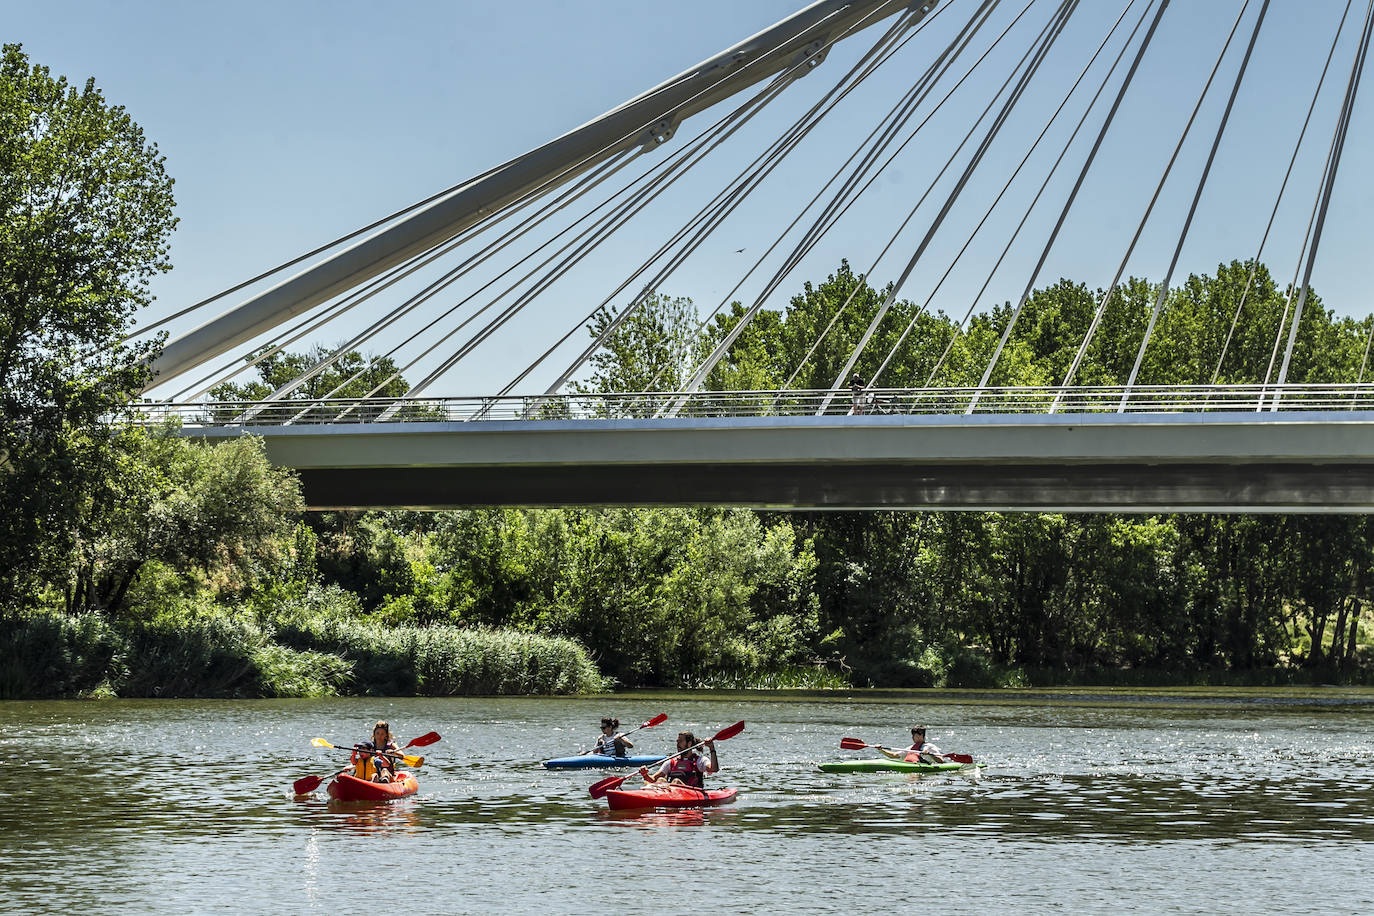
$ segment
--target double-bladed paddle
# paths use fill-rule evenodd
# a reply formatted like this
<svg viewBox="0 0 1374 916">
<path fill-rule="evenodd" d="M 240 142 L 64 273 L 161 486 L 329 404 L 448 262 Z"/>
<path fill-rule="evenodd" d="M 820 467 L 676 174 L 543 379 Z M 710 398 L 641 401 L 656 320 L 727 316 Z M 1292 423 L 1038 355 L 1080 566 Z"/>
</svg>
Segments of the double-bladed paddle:
<svg viewBox="0 0 1374 916">
<path fill-rule="evenodd" d="M 741 721 L 723 729 L 710 739 L 706 739 L 661 760 L 658 765 L 682 756 L 688 752 L 704 746 L 709 742 L 723 741 L 736 736 L 744 730 L 745 722 Z M 602 780 L 589 787 L 589 793 L 594 800 L 603 797 L 607 791 L 617 789 L 629 776 L 611 777 Z"/>
<path fill-rule="evenodd" d="M 353 751 L 366 756 L 373 756 L 384 757 L 394 760 L 400 760 L 406 765 L 412 767 L 419 767 L 425 759 L 421 756 L 413 756 L 390 752 L 363 751 L 355 748 L 348 748 L 335 745 L 321 738 L 316 738 L 311 741 L 313 746 L 330 748 L 347 751 Z"/>
<path fill-rule="evenodd" d="M 846 737 L 841 739 L 840 745 L 842 749 L 857 750 L 868 748 L 884 750 L 889 750 L 900 753 L 907 753 L 906 749 L 891 748 L 878 744 L 868 744 L 859 739 Z M 972 756 L 967 754 L 949 754 L 941 753 L 940 756 L 951 762 L 963 764 L 972 764 L 974 761 Z"/>
<path fill-rule="evenodd" d="M 304 795 L 313 792 L 321 783 L 337 774 L 331 774 L 327 776 L 311 776 L 300 779 L 293 783 L 293 789 L 296 795 Z M 441 740 L 441 736 L 436 732 L 430 732 L 409 741 L 402 749 L 414 746 L 427 746 Z M 395 759 L 399 758 L 409 766 L 418 766 L 423 762 L 423 758 L 384 752 L 363 752 L 370 754 Z M 313 745 L 351 751 L 355 749 L 339 747 L 317 737 L 312 741 Z"/>
<path fill-rule="evenodd" d="M 641 724 L 628 732 L 622 733 L 622 735 L 627 735 L 644 728 L 653 727 L 667 721 L 668 717 L 666 713 L 662 713 Z M 596 750 L 589 750 L 582 753 L 585 755 L 596 753 Z"/>
</svg>

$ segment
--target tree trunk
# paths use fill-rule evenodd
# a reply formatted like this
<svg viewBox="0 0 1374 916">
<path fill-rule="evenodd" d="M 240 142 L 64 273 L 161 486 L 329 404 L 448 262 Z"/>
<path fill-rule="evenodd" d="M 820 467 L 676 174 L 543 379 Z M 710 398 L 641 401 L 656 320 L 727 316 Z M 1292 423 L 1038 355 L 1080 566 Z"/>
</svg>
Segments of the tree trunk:
<svg viewBox="0 0 1374 916">
<path fill-rule="evenodd" d="M 1322 662 L 1324 654 L 1323 644 L 1328 614 L 1327 610 L 1318 611 L 1309 607 L 1310 623 L 1308 627 L 1308 633 L 1311 641 L 1308 655 L 1304 663 L 1304 667 L 1319 667 Z"/>
</svg>

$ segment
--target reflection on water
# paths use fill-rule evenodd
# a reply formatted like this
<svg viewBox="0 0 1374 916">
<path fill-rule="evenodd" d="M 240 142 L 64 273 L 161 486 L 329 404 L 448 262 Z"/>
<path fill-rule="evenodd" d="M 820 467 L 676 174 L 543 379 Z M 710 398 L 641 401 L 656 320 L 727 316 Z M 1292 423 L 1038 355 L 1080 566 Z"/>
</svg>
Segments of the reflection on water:
<svg viewBox="0 0 1374 916">
<path fill-rule="evenodd" d="M 308 795 L 294 799 L 295 803 L 305 816 L 304 823 L 313 828 L 342 830 L 362 834 L 385 834 L 418 829 L 421 825 L 421 817 L 412 797 L 388 802 L 368 801 L 343 801 L 331 798 L 321 800 Z"/>
<path fill-rule="evenodd" d="M 807 912 L 850 904 L 856 887 L 891 895 L 916 882 L 933 898 L 979 892 L 978 909 L 1132 907 L 1131 887 L 1154 881 L 1149 908 L 1202 911 L 1210 900 L 1263 896 L 1269 907 L 1302 912 L 1313 899 L 1327 901 L 1326 913 L 1374 910 L 1374 892 L 1363 873 L 1374 844 L 1374 691 L 1190 692 L 1183 696 L 1095 691 L 1090 694 L 855 694 L 836 699 L 748 695 L 633 696 L 584 700 L 504 699 L 0 704 L 0 798 L 9 813 L 0 852 L 0 889 L 9 905 L 39 912 L 204 912 L 220 908 L 281 913 L 326 911 L 355 906 L 369 863 L 384 869 L 387 888 L 433 890 L 433 912 L 488 912 L 499 897 L 505 912 L 563 912 L 600 894 L 609 866 L 630 876 L 656 862 L 684 863 L 652 872 L 655 891 L 688 895 L 700 885 L 731 889 L 730 911 Z M 586 791 L 605 771 L 544 771 L 537 761 L 585 749 L 602 714 L 642 720 L 666 709 L 670 724 L 636 735 L 638 750 L 667 750 L 679 729 L 709 734 L 743 717 L 746 732 L 718 745 L 723 770 L 711 783 L 741 790 L 735 803 L 706 809 L 610 811 Z M 343 803 L 317 793 L 297 800 L 289 787 L 299 777 L 333 772 L 338 755 L 308 745 L 311 736 L 361 734 L 379 716 L 405 737 L 435 729 L 446 737 L 427 751 L 418 794 L 390 803 Z M 826 774 L 816 763 L 867 756 L 839 749 L 840 736 L 895 745 L 916 719 L 928 723 L 942 748 L 974 754 L 988 769 L 935 774 Z M 1205 883 L 1219 890 L 1204 901 L 1196 890 Z"/>
</svg>

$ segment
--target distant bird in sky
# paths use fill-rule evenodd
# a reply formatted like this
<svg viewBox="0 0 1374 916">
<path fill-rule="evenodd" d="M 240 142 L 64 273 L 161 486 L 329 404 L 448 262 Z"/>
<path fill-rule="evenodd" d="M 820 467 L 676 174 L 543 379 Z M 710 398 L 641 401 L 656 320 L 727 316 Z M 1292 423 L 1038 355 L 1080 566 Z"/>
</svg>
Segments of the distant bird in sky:
<svg viewBox="0 0 1374 916">
<path fill-rule="evenodd" d="M 736 253 L 742 253 L 746 250 L 745 248 L 741 248 L 736 250 Z"/>
</svg>

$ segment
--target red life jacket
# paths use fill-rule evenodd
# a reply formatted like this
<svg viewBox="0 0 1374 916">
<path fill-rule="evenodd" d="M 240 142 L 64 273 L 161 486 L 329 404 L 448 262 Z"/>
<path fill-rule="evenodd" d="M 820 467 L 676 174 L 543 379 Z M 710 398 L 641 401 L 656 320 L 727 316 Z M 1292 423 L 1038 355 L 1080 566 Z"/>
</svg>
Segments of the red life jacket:
<svg viewBox="0 0 1374 916">
<path fill-rule="evenodd" d="M 692 754 L 669 761 L 666 775 L 669 780 L 678 780 L 686 785 L 698 788 L 704 788 L 704 769 L 699 756 Z"/>
</svg>

